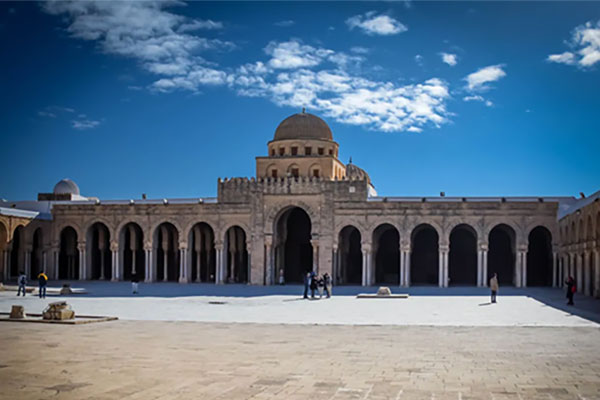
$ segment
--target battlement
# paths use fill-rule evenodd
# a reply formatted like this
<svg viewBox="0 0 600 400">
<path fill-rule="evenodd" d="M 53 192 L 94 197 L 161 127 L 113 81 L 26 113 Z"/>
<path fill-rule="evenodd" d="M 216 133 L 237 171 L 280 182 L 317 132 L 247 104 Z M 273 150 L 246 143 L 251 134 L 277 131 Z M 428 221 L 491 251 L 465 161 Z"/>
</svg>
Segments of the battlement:
<svg viewBox="0 0 600 400">
<path fill-rule="evenodd" d="M 250 203 L 252 195 L 317 195 L 331 192 L 336 200 L 353 201 L 366 201 L 368 193 L 368 183 L 367 179 L 349 178 L 330 180 L 320 177 L 293 177 L 271 178 L 228 178 L 218 179 L 218 203 Z"/>
</svg>

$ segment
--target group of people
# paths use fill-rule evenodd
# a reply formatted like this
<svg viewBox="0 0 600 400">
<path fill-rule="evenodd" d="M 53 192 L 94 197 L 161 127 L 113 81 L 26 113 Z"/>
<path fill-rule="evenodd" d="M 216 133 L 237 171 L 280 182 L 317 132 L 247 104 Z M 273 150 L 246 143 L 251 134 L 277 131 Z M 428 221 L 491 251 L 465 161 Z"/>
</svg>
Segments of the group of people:
<svg viewBox="0 0 600 400">
<path fill-rule="evenodd" d="M 570 275 L 565 282 L 566 286 L 566 297 L 568 300 L 567 305 L 574 305 L 574 295 L 576 292 L 576 284 L 575 279 Z M 491 303 L 496 303 L 496 298 L 499 288 L 497 272 L 496 274 L 495 272 L 490 280 L 489 285 L 491 292 Z"/>
<path fill-rule="evenodd" d="M 309 288 L 311 293 L 311 298 L 315 299 L 315 292 L 319 292 L 318 293 L 321 299 L 324 291 L 326 296 L 328 298 L 332 297 L 331 296 L 332 279 L 328 273 L 324 273 L 320 278 L 314 271 L 309 271 L 311 272 L 307 272 L 304 278 L 304 298 L 308 300 L 308 294 Z"/>
<path fill-rule="evenodd" d="M 46 289 L 48 278 L 44 271 L 42 271 L 37 276 L 39 288 L 39 298 L 46 298 Z M 17 297 L 22 293 L 23 297 L 25 297 L 26 293 L 27 277 L 22 270 L 20 271 L 18 279 L 18 288 Z"/>
</svg>

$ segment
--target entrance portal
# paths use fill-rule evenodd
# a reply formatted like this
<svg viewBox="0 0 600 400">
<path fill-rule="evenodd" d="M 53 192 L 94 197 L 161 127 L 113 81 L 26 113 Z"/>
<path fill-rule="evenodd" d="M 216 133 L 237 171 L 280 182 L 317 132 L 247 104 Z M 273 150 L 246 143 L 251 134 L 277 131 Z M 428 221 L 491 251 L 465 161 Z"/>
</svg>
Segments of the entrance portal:
<svg viewBox="0 0 600 400">
<path fill-rule="evenodd" d="M 312 271 L 313 267 L 313 249 L 311 243 L 311 223 L 310 218 L 304 210 L 298 207 L 293 207 L 284 212 L 277 221 L 275 229 L 275 241 L 273 249 L 275 258 L 275 270 L 273 275 L 275 279 L 275 283 L 279 282 L 279 278 L 282 272 L 286 283 L 303 283 L 305 273 Z"/>
</svg>

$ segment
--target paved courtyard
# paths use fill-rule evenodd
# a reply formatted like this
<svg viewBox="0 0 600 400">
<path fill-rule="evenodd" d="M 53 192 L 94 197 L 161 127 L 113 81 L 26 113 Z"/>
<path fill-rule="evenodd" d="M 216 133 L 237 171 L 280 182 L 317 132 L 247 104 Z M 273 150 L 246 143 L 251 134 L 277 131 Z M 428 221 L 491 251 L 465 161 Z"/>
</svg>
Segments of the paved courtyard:
<svg viewBox="0 0 600 400">
<path fill-rule="evenodd" d="M 600 357 L 599 300 L 579 297 L 576 308 L 566 308 L 560 289 L 504 289 L 497 305 L 489 305 L 486 289 L 468 288 L 410 288 L 409 300 L 359 300 L 353 295 L 375 288 L 336 288 L 336 297 L 326 300 L 301 300 L 295 287 L 261 288 L 257 287 L 159 284 L 142 286 L 142 296 L 130 296 L 128 284 L 85 282 L 74 285 L 85 287 L 89 294 L 66 298 L 80 315 L 90 313 L 120 316 L 119 321 L 73 326 L 0 322 L 0 399 L 317 399 L 332 400 L 351 399 L 496 399 L 600 399 Z M 41 300 L 32 296 L 17 299 L 12 292 L 0 292 L 0 311 L 8 311 L 11 304 L 24 304 L 29 312 L 38 312 L 57 296 Z"/>
</svg>

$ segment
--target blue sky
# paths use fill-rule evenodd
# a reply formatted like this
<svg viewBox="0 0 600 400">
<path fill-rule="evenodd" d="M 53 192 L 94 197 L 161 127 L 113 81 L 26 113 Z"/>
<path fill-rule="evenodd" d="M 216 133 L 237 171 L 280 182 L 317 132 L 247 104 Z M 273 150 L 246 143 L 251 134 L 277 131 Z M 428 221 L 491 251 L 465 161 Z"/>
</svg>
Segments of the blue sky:
<svg viewBox="0 0 600 400">
<path fill-rule="evenodd" d="M 371 175 L 379 195 L 428 196 L 444 191 L 450 196 L 523 195 L 576 195 L 600 190 L 599 150 L 600 146 L 600 2 L 519 2 L 353 2 L 179 3 L 167 1 L 126 3 L 90 2 L 0 2 L 0 129 L 4 170 L 0 178 L 0 197 L 13 200 L 34 199 L 38 192 L 50 192 L 57 181 L 67 176 L 79 184 L 82 194 L 106 199 L 150 197 L 196 197 L 216 195 L 217 177 L 254 176 L 254 156 L 264 155 L 278 122 L 303 108 L 327 120 L 340 147 L 340 158 L 346 163 L 349 157 Z"/>
</svg>

